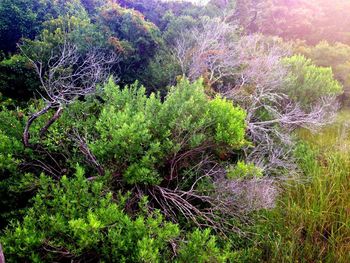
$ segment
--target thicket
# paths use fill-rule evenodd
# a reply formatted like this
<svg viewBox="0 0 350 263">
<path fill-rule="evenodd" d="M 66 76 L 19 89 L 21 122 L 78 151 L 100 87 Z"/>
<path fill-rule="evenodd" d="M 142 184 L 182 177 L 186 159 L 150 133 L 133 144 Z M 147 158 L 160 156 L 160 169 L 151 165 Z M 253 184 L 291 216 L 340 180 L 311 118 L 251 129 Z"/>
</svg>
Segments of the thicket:
<svg viewBox="0 0 350 263">
<path fill-rule="evenodd" d="M 0 154 L 0 259 L 3 251 L 7 262 L 293 262 L 348 262 L 348 215 L 346 126 L 339 126 L 338 141 L 323 128 L 334 120 L 339 105 L 338 96 L 346 97 L 348 81 L 347 63 L 348 51 L 346 36 L 340 33 L 331 38 L 329 32 L 339 21 L 329 21 L 329 26 L 310 34 L 312 22 L 325 23 L 323 12 L 315 13 L 305 1 L 211 1 L 205 7 L 183 2 L 74 0 L 58 1 L 4 0 L 0 4 Z M 310 46 L 320 40 L 345 42 L 330 44 L 324 42 Z M 321 10 L 326 11 L 329 4 L 322 1 Z M 285 39 L 260 34 L 256 32 L 281 36 Z M 336 7 L 346 5 L 337 0 Z"/>
</svg>

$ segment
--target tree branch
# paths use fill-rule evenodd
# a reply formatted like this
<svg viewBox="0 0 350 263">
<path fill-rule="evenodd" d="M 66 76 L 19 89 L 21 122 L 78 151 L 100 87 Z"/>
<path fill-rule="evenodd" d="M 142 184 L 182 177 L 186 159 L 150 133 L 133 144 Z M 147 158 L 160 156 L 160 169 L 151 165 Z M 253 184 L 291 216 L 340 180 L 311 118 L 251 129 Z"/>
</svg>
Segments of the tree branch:
<svg viewBox="0 0 350 263">
<path fill-rule="evenodd" d="M 47 122 L 43 128 L 41 129 L 39 134 L 40 138 L 42 138 L 53 123 L 58 120 L 62 113 L 63 109 L 60 105 L 59 107 L 54 114 Z"/>
<path fill-rule="evenodd" d="M 27 147 L 33 147 L 33 145 L 31 145 L 29 141 L 30 139 L 30 131 L 29 131 L 32 124 L 37 118 L 43 115 L 49 111 L 52 107 L 52 105 L 53 104 L 49 103 L 41 110 L 31 115 L 26 124 L 23 134 L 23 138 L 22 138 L 24 146 Z"/>
</svg>

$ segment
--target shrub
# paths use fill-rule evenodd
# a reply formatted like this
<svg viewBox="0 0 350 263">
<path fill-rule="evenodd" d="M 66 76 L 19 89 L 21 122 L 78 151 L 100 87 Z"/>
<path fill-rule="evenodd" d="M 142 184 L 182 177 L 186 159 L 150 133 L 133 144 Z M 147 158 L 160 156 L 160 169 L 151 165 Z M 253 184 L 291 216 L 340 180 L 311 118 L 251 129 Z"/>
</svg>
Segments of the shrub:
<svg viewBox="0 0 350 263">
<path fill-rule="evenodd" d="M 209 229 L 202 231 L 197 229 L 183 237 L 180 232 L 178 225 L 165 221 L 158 211 L 147 213 L 145 197 L 141 203 L 139 213 L 131 216 L 126 213 L 124 209 L 129 195 L 116 194 L 106 191 L 107 177 L 92 181 L 86 179 L 82 168 L 78 166 L 75 176 L 70 179 L 65 176 L 57 183 L 43 174 L 40 178 L 40 189 L 33 199 L 33 205 L 25 214 L 23 220 L 14 222 L 9 226 L 0 238 L 8 262 L 16 262 L 26 260 L 34 262 L 47 262 L 67 260 L 81 261 L 90 260 L 108 262 L 168 262 L 171 257 L 176 262 L 226 262 L 231 254 L 227 245 L 221 246 L 218 241 L 217 237 L 211 234 Z M 170 243 L 174 244 L 173 249 L 178 248 L 171 252 Z M 173 255 L 174 251 L 179 256 Z"/>
<path fill-rule="evenodd" d="M 262 177 L 263 175 L 263 170 L 251 163 L 246 163 L 243 161 L 238 161 L 236 165 L 232 167 L 229 167 L 227 174 L 228 179 L 235 179 L 251 177 L 251 178 Z"/>
<path fill-rule="evenodd" d="M 165 222 L 160 214 L 156 212 L 148 216 L 140 214 L 133 219 L 124 212 L 126 197 L 121 195 L 117 198 L 112 193 L 104 191 L 104 184 L 103 180 L 91 182 L 85 179 L 83 170 L 78 166 L 76 174 L 71 180 L 64 176 L 58 184 L 43 174 L 40 179 L 41 188 L 33 200 L 33 207 L 28 210 L 22 222 L 13 222 L 1 238 L 5 254 L 9 262 L 15 262 L 26 259 L 33 261 L 40 261 L 51 262 L 60 258 L 83 259 L 87 257 L 109 261 L 138 262 L 156 262 L 165 252 L 169 241 L 178 236 L 179 230 L 177 226 L 171 223 Z"/>
<path fill-rule="evenodd" d="M 333 78 L 333 73 L 331 68 L 319 67 L 313 64 L 311 60 L 301 55 L 295 55 L 291 57 L 283 59 L 283 63 L 289 68 L 289 73 L 286 79 L 285 91 L 290 97 L 292 99 L 299 103 L 303 106 L 307 108 L 321 98 L 325 96 L 336 96 L 342 94 L 342 87 L 340 83 Z"/>
<path fill-rule="evenodd" d="M 24 100 L 31 97 L 36 89 L 40 86 L 39 84 L 39 80 L 35 74 L 34 70 L 28 59 L 23 56 L 19 55 L 13 55 L 13 56 L 0 62 L 0 91 L 4 96 L 20 100 Z"/>
<path fill-rule="evenodd" d="M 202 232 L 197 230 L 187 235 L 188 241 L 182 243 L 180 247 L 179 254 L 179 262 L 193 262 L 197 263 L 212 262 L 225 262 L 229 259 L 232 254 L 230 253 L 228 248 L 223 250 L 219 248 L 216 237 L 210 234 L 210 230 L 206 228 L 206 230 Z"/>
<path fill-rule="evenodd" d="M 245 128 L 245 114 L 243 110 L 233 106 L 230 102 L 218 97 L 211 101 L 205 94 L 201 81 L 191 84 L 186 80 L 182 80 L 177 86 L 173 87 L 163 103 L 159 97 L 153 94 L 149 97 L 145 96 L 145 88 L 138 89 L 136 84 L 121 90 L 111 81 L 106 85 L 104 98 L 106 102 L 103 107 L 96 123 L 96 131 L 97 137 L 91 137 L 89 145 L 98 160 L 113 172 L 122 172 L 124 180 L 130 184 L 142 183 L 154 185 L 160 183 L 166 176 L 159 171 L 165 168 L 169 159 L 186 152 L 192 156 L 203 150 L 213 149 L 217 146 L 239 149 L 245 142 L 244 138 Z"/>
<path fill-rule="evenodd" d="M 24 149 L 21 140 L 21 136 L 22 124 L 19 118 L 20 112 L 12 111 L 5 108 L 0 109 L 0 206 L 2 211 L 0 214 L 0 229 L 4 228 L 10 220 L 16 217 L 20 211 L 25 205 L 28 197 L 26 192 L 22 192 L 28 185 L 33 183 L 32 176 L 27 173 L 22 174 L 19 170 L 19 165 L 23 160 Z"/>
</svg>

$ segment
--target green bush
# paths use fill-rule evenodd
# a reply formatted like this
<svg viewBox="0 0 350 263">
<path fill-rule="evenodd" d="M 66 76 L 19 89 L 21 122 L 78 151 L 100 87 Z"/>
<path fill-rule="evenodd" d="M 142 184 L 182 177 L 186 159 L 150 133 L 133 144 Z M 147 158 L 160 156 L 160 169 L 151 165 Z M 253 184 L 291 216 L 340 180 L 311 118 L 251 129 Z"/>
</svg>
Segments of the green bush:
<svg viewBox="0 0 350 263">
<path fill-rule="evenodd" d="M 205 94 L 202 82 L 198 81 L 192 84 L 187 80 L 182 80 L 177 86 L 172 88 L 164 102 L 154 94 L 149 97 L 145 96 L 145 88 L 138 88 L 136 84 L 121 90 L 111 81 L 105 86 L 105 93 L 103 97 L 106 101 L 95 125 L 97 131 L 89 133 L 99 135 L 89 139 L 91 150 L 96 156 L 98 160 L 113 172 L 117 171 L 122 172 L 124 180 L 130 184 L 142 183 L 154 185 L 159 184 L 165 175 L 159 172 L 165 168 L 167 160 L 176 154 L 198 149 L 214 149 L 218 146 L 238 149 L 244 145 L 245 123 L 245 114 L 243 110 L 233 106 L 230 102 L 218 97 L 211 101 Z"/>
<path fill-rule="evenodd" d="M 35 72 L 33 67 L 30 63 L 28 59 L 21 55 L 14 55 L 9 58 L 2 60 L 0 63 L 0 92 L 6 97 L 14 98 L 21 101 L 26 100 L 32 97 L 35 90 L 40 87 L 39 80 Z"/>
<path fill-rule="evenodd" d="M 17 262 L 17 260 L 29 259 L 34 262 L 42 260 L 46 262 L 51 262 L 62 257 L 81 259 L 89 255 L 95 255 L 96 259 L 101 259 L 109 261 L 130 262 L 156 262 L 167 249 L 167 242 L 178 236 L 179 230 L 177 226 L 171 223 L 164 222 L 162 216 L 156 212 L 149 216 L 139 215 L 132 219 L 123 211 L 126 199 L 123 195 L 118 197 L 104 190 L 103 180 L 91 182 L 84 177 L 84 171 L 78 166 L 75 177 L 71 179 L 63 177 L 58 184 L 43 174 L 40 179 L 41 188 L 33 200 L 33 205 L 26 214 L 22 222 L 13 222 L 0 239 L 9 262 Z"/>
<path fill-rule="evenodd" d="M 318 66 L 325 67 L 331 67 L 334 74 L 334 78 L 340 82 L 344 86 L 343 102 L 348 103 L 350 88 L 350 46 L 345 44 L 339 43 L 335 43 L 331 44 L 326 41 L 323 41 L 314 46 L 307 46 L 304 42 L 300 42 L 296 41 L 294 45 L 294 53 L 301 54 L 310 59 Z"/>
<path fill-rule="evenodd" d="M 14 171 L 19 161 L 16 157 L 17 157 L 19 152 L 23 151 L 23 146 L 21 140 L 21 135 L 22 125 L 18 118 L 16 111 L 11 111 L 4 109 L 1 111 L 0 109 L 0 172 L 3 173 L 7 170 L 10 171 Z"/>
<path fill-rule="evenodd" d="M 221 250 L 218 246 L 216 237 L 210 234 L 210 230 L 206 228 L 206 230 L 202 232 L 197 230 L 187 235 L 188 240 L 182 243 L 180 247 L 179 258 L 179 262 L 192 262 L 196 263 L 215 262 L 227 262 L 231 255 L 228 248 Z"/>
<path fill-rule="evenodd" d="M 28 194 L 27 190 L 35 183 L 35 181 L 30 173 L 21 173 L 19 166 L 24 160 L 24 148 L 21 141 L 21 135 L 23 128 L 23 124 L 20 119 L 21 112 L 9 110 L 4 107 L 0 111 L 0 205 L 1 209 L 0 218 L 0 229 L 3 229 L 11 219 L 16 218 L 23 208 L 26 206 L 28 198 Z"/>
<path fill-rule="evenodd" d="M 311 60 L 301 55 L 295 55 L 291 57 L 283 59 L 283 63 L 288 67 L 289 73 L 286 79 L 285 91 L 294 101 L 298 102 L 303 106 L 307 108 L 314 104 L 318 99 L 324 96 L 329 96 L 333 95 L 336 96 L 341 94 L 343 90 L 341 84 L 333 78 L 333 73 L 331 68 L 319 67 L 313 64 Z"/>
<path fill-rule="evenodd" d="M 234 166 L 229 167 L 229 168 L 226 175 L 228 179 L 235 179 L 251 177 L 250 178 L 262 177 L 263 175 L 263 170 L 251 163 L 246 163 L 243 161 L 238 161 L 236 165 Z"/>
<path fill-rule="evenodd" d="M 49 262 L 66 259 L 75 260 L 92 260 L 104 262 L 168 262 L 171 257 L 177 262 L 226 262 L 230 255 L 228 247 L 223 248 L 219 245 L 215 236 L 210 234 L 209 230 L 189 232 L 184 239 L 180 234 L 179 226 L 165 220 L 157 210 L 148 214 L 145 206 L 146 198 L 140 204 L 140 212 L 132 217 L 126 213 L 124 208 L 128 199 L 128 195 L 114 194 L 106 190 L 108 178 L 100 178 L 94 181 L 87 180 L 82 168 L 78 166 L 74 178 L 68 179 L 65 175 L 58 183 L 43 174 L 40 178 L 40 189 L 33 199 L 33 205 L 25 214 L 23 220 L 14 222 L 9 226 L 0 238 L 3 247 L 7 262 L 16 262 L 26 260 L 33 262 Z M 176 244 L 178 257 L 173 257 L 170 243 Z"/>
</svg>

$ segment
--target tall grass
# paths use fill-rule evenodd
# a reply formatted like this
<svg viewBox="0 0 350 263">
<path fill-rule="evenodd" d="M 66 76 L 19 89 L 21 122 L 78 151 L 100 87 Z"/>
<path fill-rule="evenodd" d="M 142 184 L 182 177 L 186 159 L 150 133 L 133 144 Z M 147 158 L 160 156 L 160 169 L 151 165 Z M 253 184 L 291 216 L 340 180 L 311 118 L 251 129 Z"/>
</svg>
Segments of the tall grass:
<svg viewBox="0 0 350 263">
<path fill-rule="evenodd" d="M 298 135 L 301 141 L 296 153 L 301 170 L 300 182 L 294 182 L 289 185 L 276 209 L 269 215 L 269 221 L 272 225 L 274 232 L 269 240 L 271 249 L 270 255 L 267 261 L 272 262 L 338 262 L 345 263 L 350 262 L 350 135 L 349 130 L 350 112 L 345 112 L 340 114 L 336 123 L 317 134 L 312 134 L 306 131 L 299 131 Z"/>
</svg>

